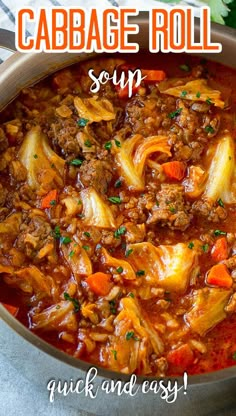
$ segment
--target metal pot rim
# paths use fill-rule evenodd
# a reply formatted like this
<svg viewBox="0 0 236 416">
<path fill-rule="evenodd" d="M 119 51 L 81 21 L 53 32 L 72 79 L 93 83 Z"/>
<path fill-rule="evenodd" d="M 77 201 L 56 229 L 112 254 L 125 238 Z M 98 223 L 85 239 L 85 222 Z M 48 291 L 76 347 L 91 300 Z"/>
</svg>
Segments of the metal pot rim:
<svg viewBox="0 0 236 416">
<path fill-rule="evenodd" d="M 0 84 L 5 86 L 4 90 L 8 92 L 7 96 L 8 100 L 3 100 L 0 93 L 0 110 L 13 99 L 24 86 L 37 82 L 40 79 L 61 68 L 69 65 L 78 61 L 85 60 L 98 55 L 94 53 L 86 54 L 64 54 L 61 64 L 59 58 L 63 54 L 24 54 L 16 52 L 0 66 Z M 15 318 L 0 304 L 0 317 L 17 333 L 34 346 L 47 354 L 68 365 L 86 372 L 93 365 L 84 361 L 72 357 L 49 344 L 28 329 Z M 235 367 L 231 367 L 213 372 L 188 376 L 188 385 L 194 385 L 205 384 L 211 382 L 217 382 L 235 377 L 236 373 Z M 220 42 L 227 44 L 227 54 L 230 50 L 232 58 L 232 45 L 236 48 L 236 30 L 231 28 L 216 24 L 212 24 L 212 35 Z M 98 367 L 98 376 L 114 380 L 118 378 L 123 381 L 128 381 L 131 376 Z M 26 68 L 29 64 L 33 65 L 33 70 L 37 67 L 37 77 L 28 79 L 27 85 L 27 78 L 22 70 L 26 65 Z M 142 12 L 136 17 L 136 21 L 148 31 L 148 25 L 147 12 Z M 10 38 L 6 36 L 8 31 L 4 31 L 0 28 L 0 39 L 4 35 L 8 40 L 6 47 L 14 49 L 14 45 L 12 45 L 12 35 Z M 140 384 L 145 380 L 159 380 L 160 378 L 140 376 L 137 376 L 137 383 Z M 173 379 L 182 382 L 182 377 L 169 377 L 161 378 L 163 380 L 168 380 Z M 45 72 L 44 63 L 45 59 L 47 62 L 47 69 Z M 199 21 L 196 26 L 196 29 L 199 33 Z M 19 73 L 18 79 L 15 75 Z M 51 58 L 50 64 L 48 63 Z"/>
</svg>

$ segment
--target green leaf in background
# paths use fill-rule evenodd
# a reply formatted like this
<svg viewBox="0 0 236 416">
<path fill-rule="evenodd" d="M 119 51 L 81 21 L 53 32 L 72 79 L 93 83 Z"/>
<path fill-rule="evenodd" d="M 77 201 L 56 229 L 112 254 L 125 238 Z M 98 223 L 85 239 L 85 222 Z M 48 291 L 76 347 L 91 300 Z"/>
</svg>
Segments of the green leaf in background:
<svg viewBox="0 0 236 416">
<path fill-rule="evenodd" d="M 206 4 L 210 7 L 211 11 L 211 19 L 214 23 L 215 22 L 222 24 L 226 24 L 225 23 L 229 26 L 236 27 L 236 0 L 201 0 L 202 5 Z M 175 1 L 171 0 L 160 0 L 164 3 L 170 3 L 174 5 L 180 2 L 180 0 Z M 190 5 L 194 5 L 194 1 L 192 2 L 185 1 L 184 3 L 186 4 L 191 3 Z M 198 4 L 199 6 L 199 1 Z"/>
</svg>

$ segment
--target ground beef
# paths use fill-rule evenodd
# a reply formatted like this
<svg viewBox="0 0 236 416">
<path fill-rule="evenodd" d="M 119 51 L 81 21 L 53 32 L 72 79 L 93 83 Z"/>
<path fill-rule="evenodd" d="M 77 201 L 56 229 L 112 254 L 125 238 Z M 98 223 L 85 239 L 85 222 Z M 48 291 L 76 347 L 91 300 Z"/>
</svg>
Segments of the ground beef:
<svg viewBox="0 0 236 416">
<path fill-rule="evenodd" d="M 148 219 L 147 223 L 152 224 L 161 223 L 161 225 L 168 225 L 172 229 L 184 230 L 190 225 L 191 215 L 188 214 L 183 195 L 184 193 L 183 187 L 181 185 L 173 184 L 162 184 L 161 189 L 156 196 L 156 202 L 153 206 Z"/>
<path fill-rule="evenodd" d="M 48 136 L 52 139 L 52 143 L 56 151 L 59 148 L 63 156 L 68 156 L 70 155 L 75 157 L 81 154 L 81 146 L 76 136 L 79 131 L 79 128 L 76 122 L 73 118 L 67 119 L 62 119 L 58 118 L 57 122 L 52 124 L 48 133 Z"/>
<path fill-rule="evenodd" d="M 193 203 L 191 211 L 193 215 L 195 215 L 207 218 L 208 221 L 213 222 L 219 222 L 223 220 L 227 217 L 227 213 L 226 209 L 220 206 L 215 207 L 210 204 L 209 202 L 200 200 Z"/>
<path fill-rule="evenodd" d="M 105 194 L 112 179 L 112 167 L 108 161 L 104 161 L 93 159 L 92 160 L 84 162 L 81 167 L 79 173 L 78 178 L 80 183 L 85 187 L 93 186 L 99 193 Z"/>
<path fill-rule="evenodd" d="M 50 243 L 54 244 L 54 239 L 52 235 L 52 229 L 50 225 L 46 220 L 46 219 L 40 216 L 35 216 L 30 220 L 28 224 L 23 223 L 20 228 L 20 233 L 17 240 L 16 245 L 28 258 L 34 259 L 37 255 L 40 249 L 46 245 L 46 244 Z"/>
<path fill-rule="evenodd" d="M 8 192 L 7 189 L 4 188 L 2 184 L 0 184 L 0 207 L 3 207 L 5 203 Z"/>
<path fill-rule="evenodd" d="M 133 133 L 137 134 L 137 133 L 141 134 L 145 137 L 156 135 L 159 129 L 164 121 L 165 119 L 164 127 L 165 129 L 171 127 L 171 119 L 167 117 L 167 113 L 173 110 L 174 108 L 175 99 L 173 97 L 169 97 L 164 100 L 158 96 L 154 98 L 146 98 L 139 96 L 137 96 L 127 104 L 126 109 L 126 118 L 125 122 L 132 126 Z"/>
</svg>

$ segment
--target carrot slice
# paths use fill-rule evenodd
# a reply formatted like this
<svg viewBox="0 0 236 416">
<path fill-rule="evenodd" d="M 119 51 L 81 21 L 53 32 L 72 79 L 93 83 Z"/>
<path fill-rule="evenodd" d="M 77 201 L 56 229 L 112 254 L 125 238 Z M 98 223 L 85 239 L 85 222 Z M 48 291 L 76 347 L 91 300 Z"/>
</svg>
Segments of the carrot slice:
<svg viewBox="0 0 236 416">
<path fill-rule="evenodd" d="M 129 86 L 127 85 L 123 88 L 120 87 L 120 85 L 118 85 L 115 87 L 118 93 L 119 98 L 121 99 L 125 99 L 129 97 Z M 135 86 L 135 82 L 133 82 L 132 91 L 132 95 L 136 94 L 136 91 L 137 93 L 139 87 Z"/>
<path fill-rule="evenodd" d="M 41 209 L 44 209 L 52 207 L 55 204 L 57 200 L 57 190 L 51 190 L 42 200 L 41 205 Z M 55 203 L 54 202 L 55 200 Z"/>
<path fill-rule="evenodd" d="M 186 166 L 184 162 L 176 161 L 171 161 L 173 162 L 169 162 L 162 164 L 162 168 L 164 172 L 168 177 L 172 179 L 181 180 L 184 178 L 186 169 Z"/>
<path fill-rule="evenodd" d="M 185 369 L 193 363 L 194 359 L 194 354 L 192 350 L 188 344 L 184 344 L 179 347 L 170 351 L 167 355 L 167 361 L 171 364 L 176 367 L 180 367 L 183 369 Z"/>
<path fill-rule="evenodd" d="M 216 286 L 229 289 L 232 286 L 233 282 L 232 278 L 228 271 L 227 266 L 221 263 L 212 267 L 209 271 L 206 278 L 206 283 L 213 286 Z"/>
<path fill-rule="evenodd" d="M 211 255 L 213 260 L 218 263 L 219 262 L 228 258 L 228 250 L 227 241 L 225 237 L 220 237 L 222 238 L 217 239 L 213 247 L 212 246 Z"/>
<path fill-rule="evenodd" d="M 1 303 L 8 311 L 10 313 L 14 316 L 16 316 L 19 310 L 19 308 L 12 305 L 6 304 L 1 302 Z"/>
<path fill-rule="evenodd" d="M 112 285 L 111 279 L 111 275 L 100 272 L 97 272 L 87 277 L 86 281 L 88 284 L 91 290 L 96 294 L 100 296 L 104 296 L 108 294 L 110 292 Z"/>
<path fill-rule="evenodd" d="M 146 76 L 146 78 L 144 80 L 145 83 L 154 82 L 156 82 L 164 80 L 166 77 L 166 73 L 162 70 L 154 70 L 142 69 L 142 76 Z"/>
</svg>

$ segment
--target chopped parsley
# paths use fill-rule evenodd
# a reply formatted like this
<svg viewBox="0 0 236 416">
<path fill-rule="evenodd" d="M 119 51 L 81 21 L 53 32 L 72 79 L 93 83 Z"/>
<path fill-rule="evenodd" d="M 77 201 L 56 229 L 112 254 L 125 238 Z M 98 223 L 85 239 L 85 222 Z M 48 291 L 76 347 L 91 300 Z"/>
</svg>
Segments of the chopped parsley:
<svg viewBox="0 0 236 416">
<path fill-rule="evenodd" d="M 117 360 L 117 351 L 115 350 L 111 350 L 112 354 L 113 354 L 114 360 Z"/>
<path fill-rule="evenodd" d="M 218 205 L 224 208 L 224 204 L 221 198 L 220 199 L 219 198 L 217 202 L 218 204 Z"/>
<path fill-rule="evenodd" d="M 209 248 L 209 244 L 206 244 L 201 247 L 204 253 L 207 253 Z"/>
<path fill-rule="evenodd" d="M 58 226 L 56 226 L 53 231 L 52 234 L 55 239 L 60 239 L 61 237 L 60 227 Z"/>
<path fill-rule="evenodd" d="M 185 90 L 184 89 L 181 93 L 181 97 L 185 97 L 187 95 L 187 91 Z"/>
<path fill-rule="evenodd" d="M 118 197 L 114 196 L 110 197 L 108 199 L 111 203 L 116 204 L 120 204 L 121 203 L 121 199 L 118 195 Z"/>
<path fill-rule="evenodd" d="M 170 212 L 172 213 L 176 213 L 176 209 L 174 207 L 170 206 L 169 209 Z"/>
<path fill-rule="evenodd" d="M 190 66 L 186 64 L 183 64 L 178 67 L 183 71 L 188 72 L 191 70 Z"/>
<path fill-rule="evenodd" d="M 35 153 L 33 157 L 36 159 L 38 158 L 38 155 L 36 154 Z"/>
<path fill-rule="evenodd" d="M 160 205 L 158 200 L 156 200 L 156 206 L 159 206 Z"/>
<path fill-rule="evenodd" d="M 236 350 L 232 355 L 232 358 L 235 362 L 236 360 Z"/>
<path fill-rule="evenodd" d="M 79 312 L 80 308 L 80 307 L 79 303 L 77 299 L 73 298 L 66 292 L 64 292 L 64 299 L 67 300 L 71 301 L 74 307 L 74 311 L 75 313 Z"/>
<path fill-rule="evenodd" d="M 91 233 L 87 232 L 82 233 L 87 237 L 90 238 L 90 234 Z"/>
<path fill-rule="evenodd" d="M 110 140 L 109 142 L 106 142 L 104 146 L 104 147 L 106 150 L 110 150 L 112 148 L 112 144 Z"/>
<path fill-rule="evenodd" d="M 77 122 L 80 127 L 85 127 L 89 121 L 90 120 L 83 118 L 79 118 Z"/>
<path fill-rule="evenodd" d="M 75 166 L 81 166 L 83 162 L 83 160 L 79 159 L 74 159 L 70 161 L 69 164 Z"/>
<path fill-rule="evenodd" d="M 168 117 L 171 119 L 175 118 L 177 116 L 181 113 L 182 109 L 183 108 L 180 108 L 168 114 Z"/>
<path fill-rule="evenodd" d="M 194 243 L 192 242 L 191 241 L 188 245 L 188 248 L 191 249 L 194 247 Z"/>
<path fill-rule="evenodd" d="M 84 143 L 86 147 L 91 148 L 92 146 L 92 144 L 90 140 L 88 138 L 87 141 L 86 139 Z"/>
<path fill-rule="evenodd" d="M 78 205 L 81 205 L 82 203 L 82 201 L 80 200 L 78 200 Z"/>
<path fill-rule="evenodd" d="M 121 148 L 121 144 L 120 141 L 115 139 L 115 143 L 118 148 Z"/>
<path fill-rule="evenodd" d="M 228 234 L 224 231 L 218 230 L 219 229 L 215 230 L 214 231 L 214 235 L 216 236 L 224 235 Z"/>
<path fill-rule="evenodd" d="M 205 127 L 205 131 L 208 133 L 213 134 L 215 131 L 213 127 L 209 125 Z"/>
<path fill-rule="evenodd" d="M 127 339 L 125 340 L 129 340 L 134 339 L 136 341 L 140 340 L 135 336 L 135 335 L 134 331 L 128 331 L 126 334 L 125 338 Z"/>
<path fill-rule="evenodd" d="M 130 298 L 134 298 L 135 297 L 133 293 L 131 292 L 126 296 L 132 297 Z"/>
<path fill-rule="evenodd" d="M 120 188 L 122 184 L 122 181 L 119 179 L 115 182 L 114 187 L 116 188 Z"/>
<path fill-rule="evenodd" d="M 144 276 L 145 275 L 145 271 L 143 270 L 138 270 L 136 273 L 137 276 Z"/>
<path fill-rule="evenodd" d="M 51 206 L 55 206 L 57 203 L 57 201 L 55 200 L 51 200 L 50 203 Z"/>
<path fill-rule="evenodd" d="M 122 273 L 123 272 L 123 268 L 120 266 L 115 270 L 119 273 Z"/>
<path fill-rule="evenodd" d="M 75 252 L 76 251 L 71 250 L 73 251 L 70 251 L 69 256 L 71 258 L 74 256 Z"/>
<path fill-rule="evenodd" d="M 212 103 L 211 97 L 210 99 L 209 96 L 206 100 L 206 103 L 209 105 L 213 104 Z"/>
<path fill-rule="evenodd" d="M 82 248 L 87 251 L 90 249 L 90 246 L 86 245 L 83 245 Z"/>
<path fill-rule="evenodd" d="M 65 244 L 66 245 L 70 243 L 71 242 L 72 242 L 71 238 L 67 236 L 63 237 L 61 237 L 60 242 L 61 240 L 61 244 Z"/>
<path fill-rule="evenodd" d="M 113 300 L 111 300 L 110 302 L 109 300 L 110 310 L 112 314 L 116 314 L 116 302 Z"/>
<path fill-rule="evenodd" d="M 133 251 L 133 249 L 128 249 L 125 253 L 125 257 L 129 257 L 130 253 L 131 255 Z"/>
<path fill-rule="evenodd" d="M 120 238 L 120 236 L 124 235 L 126 232 L 126 227 L 122 226 L 118 228 L 114 233 L 114 237 L 116 238 Z"/>
<path fill-rule="evenodd" d="M 56 307 L 57 310 L 61 308 L 60 304 L 59 306 L 58 304 Z"/>
<path fill-rule="evenodd" d="M 199 98 L 201 97 L 201 93 L 199 91 L 196 93 L 196 97 Z"/>
</svg>

